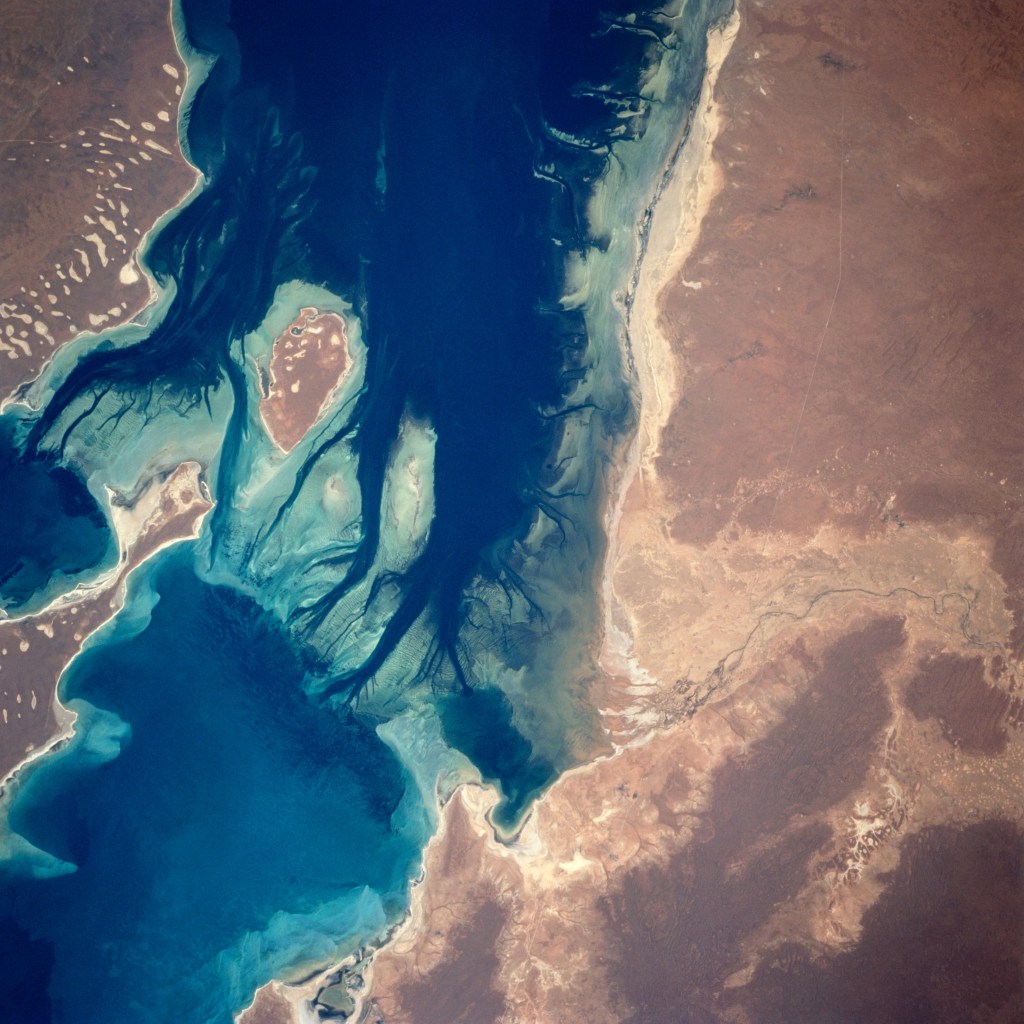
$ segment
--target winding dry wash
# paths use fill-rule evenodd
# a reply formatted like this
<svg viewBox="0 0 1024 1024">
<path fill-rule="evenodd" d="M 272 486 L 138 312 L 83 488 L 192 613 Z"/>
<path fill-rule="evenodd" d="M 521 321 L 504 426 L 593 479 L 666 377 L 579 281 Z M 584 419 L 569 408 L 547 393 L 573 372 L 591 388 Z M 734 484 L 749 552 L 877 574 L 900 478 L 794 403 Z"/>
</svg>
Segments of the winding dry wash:
<svg viewBox="0 0 1024 1024">
<path fill-rule="evenodd" d="M 897 1024 L 1024 1020 L 1024 377 L 1020 359 L 1024 249 L 1024 15 L 1015 5 L 784 0 L 567 7 L 530 0 L 502 14 L 453 1 L 375 16 L 349 3 L 277 11 L 250 0 L 123 6 L 9 4 L 0 189 L 0 505 L 9 528 L 0 556 L 0 768 L 0 1002 L 17 1022 L 285 1024 L 331 1019 L 373 1024 Z M 331 81 L 308 77 L 311 32 L 348 55 Z"/>
</svg>

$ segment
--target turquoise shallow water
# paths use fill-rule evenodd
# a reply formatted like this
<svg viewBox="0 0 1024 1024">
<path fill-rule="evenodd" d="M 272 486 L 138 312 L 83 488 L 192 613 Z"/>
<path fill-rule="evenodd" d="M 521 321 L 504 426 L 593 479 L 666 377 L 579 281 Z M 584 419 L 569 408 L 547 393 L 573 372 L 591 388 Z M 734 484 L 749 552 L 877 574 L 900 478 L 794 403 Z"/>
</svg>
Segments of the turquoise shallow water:
<svg viewBox="0 0 1024 1024">
<path fill-rule="evenodd" d="M 654 187 L 673 152 L 701 78 L 706 27 L 726 6 L 716 0 L 688 3 L 679 17 L 615 2 L 482 4 L 453 0 L 428 5 L 182 0 L 173 13 L 191 67 L 182 140 L 204 183 L 155 233 L 143 257 L 161 296 L 139 325 L 69 345 L 0 424 L 0 496 L 18 495 L 21 529 L 8 531 L 0 560 L 0 601 L 16 611 L 37 606 L 103 567 L 118 547 L 104 519 L 108 494 L 141 495 L 186 458 L 199 463 L 214 506 L 198 539 L 164 551 L 132 575 L 124 609 L 64 674 L 60 696 L 78 716 L 72 741 L 21 772 L 3 796 L 0 842 L 0 1006 L 16 1024 L 223 1024 L 271 977 L 293 977 L 379 939 L 402 916 L 443 789 L 461 777 L 481 778 L 500 793 L 493 824 L 513 832 L 543 788 L 603 742 L 598 717 L 586 698 L 594 666 L 606 470 L 631 428 L 633 409 L 622 318 Z M 323 418 L 288 456 L 273 446 L 258 410 L 274 337 L 308 305 L 344 314 L 354 367 Z"/>
<path fill-rule="evenodd" d="M 7 886 L 3 907 L 20 927 L 47 937 L 31 958 L 50 972 L 46 990 L 55 1019 L 98 1024 L 144 1018 L 151 1021 L 228 1020 L 257 982 L 331 959 L 353 937 L 371 935 L 404 904 L 406 880 L 430 831 L 428 816 L 395 757 L 369 724 L 345 709 L 325 707 L 307 701 L 301 687 L 304 668 L 278 625 L 245 596 L 200 582 L 192 568 L 192 544 L 167 552 L 135 580 L 132 607 L 137 613 L 156 600 L 149 619 L 124 617 L 77 662 L 62 684 L 63 698 L 83 716 L 81 736 L 34 773 L 19 794 L 11 824 L 21 835 L 62 862 L 45 883 L 25 878 Z"/>
</svg>

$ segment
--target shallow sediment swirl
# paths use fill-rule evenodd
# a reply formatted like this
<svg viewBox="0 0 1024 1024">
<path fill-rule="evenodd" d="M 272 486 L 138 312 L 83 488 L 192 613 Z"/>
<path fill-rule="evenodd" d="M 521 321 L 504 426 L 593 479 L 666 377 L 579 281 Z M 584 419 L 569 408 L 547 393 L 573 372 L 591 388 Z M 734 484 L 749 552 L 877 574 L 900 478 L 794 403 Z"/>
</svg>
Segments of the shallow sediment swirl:
<svg viewBox="0 0 1024 1024">
<path fill-rule="evenodd" d="M 647 248 L 650 216 L 702 85 L 707 30 L 728 11 L 715 1 L 651 10 L 528 3 L 504 12 L 462 3 L 388 11 L 185 0 L 172 11 L 175 39 L 189 69 L 178 87 L 180 147 L 202 180 L 126 257 L 148 277 L 153 301 L 127 322 L 129 303 L 68 343 L 19 381 L 1 416 L 5 492 L 24 504 L 0 566 L 4 627 L 25 653 L 31 629 L 75 638 L 53 705 L 65 732 L 41 757 L 36 749 L 5 781 L 1 848 L 3 999 L 27 1021 L 230 1021 L 268 980 L 310 978 L 359 948 L 383 941 L 407 913 L 409 888 L 445 800 L 463 783 L 484 786 L 477 822 L 513 841 L 535 800 L 566 771 L 612 748 L 592 700 L 601 625 L 599 593 L 610 468 L 627 441 L 635 416 L 628 348 L 638 260 Z M 344 1010 L 355 975 L 347 968 L 309 995 L 321 1010 Z M 329 77 L 308 74 L 311 37 L 344 48 Z"/>
</svg>

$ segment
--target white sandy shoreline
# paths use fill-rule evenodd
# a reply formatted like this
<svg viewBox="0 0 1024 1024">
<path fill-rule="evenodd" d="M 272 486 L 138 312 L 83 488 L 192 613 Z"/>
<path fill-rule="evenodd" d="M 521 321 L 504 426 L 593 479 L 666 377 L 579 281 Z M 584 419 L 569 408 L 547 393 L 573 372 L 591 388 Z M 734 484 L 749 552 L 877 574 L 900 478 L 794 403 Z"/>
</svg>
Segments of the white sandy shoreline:
<svg viewBox="0 0 1024 1024">
<path fill-rule="evenodd" d="M 676 157 L 676 164 L 655 208 L 647 247 L 632 305 L 631 358 L 635 369 L 640 400 L 639 423 L 625 459 L 608 489 L 611 495 L 606 516 L 608 545 L 601 588 L 604 628 L 599 664 L 611 677 L 625 677 L 641 685 L 652 684 L 633 656 L 633 641 L 626 611 L 616 597 L 614 578 L 620 558 L 620 536 L 626 502 L 633 488 L 638 488 L 646 506 L 658 496 L 653 464 L 658 454 L 661 434 L 681 390 L 680 373 L 670 342 L 660 328 L 660 299 L 665 286 L 677 277 L 699 240 L 702 222 L 722 184 L 721 172 L 713 157 L 713 145 L 722 124 L 722 112 L 713 95 L 718 76 L 739 30 L 740 14 L 735 8 L 727 22 L 709 29 L 705 78 L 689 133 Z"/>
<path fill-rule="evenodd" d="M 614 575 L 618 559 L 618 536 L 628 495 L 634 485 L 643 488 L 651 475 L 660 435 L 680 390 L 679 376 L 670 345 L 658 327 L 659 300 L 665 285 L 677 275 L 699 239 L 701 221 L 720 185 L 720 173 L 712 158 L 712 145 L 720 127 L 720 112 L 713 99 L 714 84 L 739 28 L 739 16 L 735 12 L 726 24 L 709 31 L 706 74 L 692 126 L 656 208 L 649 241 L 633 302 L 633 359 L 642 400 L 636 435 L 629 446 L 625 463 L 614 471 L 606 514 L 608 545 L 601 587 L 604 627 L 600 663 L 608 672 L 633 677 L 637 674 L 631 655 L 632 639 L 617 621 Z M 424 924 L 425 872 L 411 884 L 408 912 L 383 940 L 381 946 L 416 938 Z M 272 981 L 274 991 L 289 1001 L 295 1020 L 309 1019 L 301 1004 L 308 1004 L 327 978 L 354 959 L 349 957 L 296 987 Z M 180 201 L 146 233 L 137 252 L 142 256 L 151 235 L 203 188 L 201 175 Z M 68 713 L 59 735 L 29 756 L 4 780 L 4 784 L 27 763 L 51 750 L 73 733 L 73 716 Z M 363 973 L 364 987 L 355 995 L 357 1020 L 365 998 L 372 993 L 372 959 Z M 438 813 L 438 828 L 423 853 L 425 864 L 428 853 L 444 840 L 446 815 Z M 472 801 L 475 812 L 488 802 L 489 794 L 478 793 Z M 159 299 L 154 281 L 147 271 L 152 301 Z M 188 76 L 190 62 L 183 56 Z"/>
<path fill-rule="evenodd" d="M 169 547 L 184 541 L 198 539 L 202 530 L 206 513 L 199 515 L 190 534 L 183 533 L 160 542 L 137 561 L 133 561 L 136 547 L 149 529 L 159 529 L 159 519 L 142 517 L 134 509 L 125 511 L 112 527 L 120 546 L 118 563 L 96 581 L 76 587 L 71 593 L 60 596 L 44 608 L 30 614 L 5 620 L 13 623 L 30 622 L 84 603 L 97 601 L 106 596 L 110 598 L 109 611 L 75 646 L 64 663 L 61 676 L 81 653 L 89 640 L 108 625 L 122 610 L 126 598 L 128 576 L 143 564 L 148 563 Z M 29 752 L 0 778 L 0 801 L 6 800 L 10 785 L 25 768 L 47 754 L 62 748 L 65 743 L 74 737 L 77 714 L 61 702 L 58 690 L 59 677 L 55 682 L 51 703 L 58 730 L 47 741 Z M 184 463 L 167 482 L 172 486 L 153 487 L 149 505 L 173 492 L 174 484 L 197 487 L 199 465 L 194 463 Z M 178 509 L 176 515 L 186 510 Z"/>
<path fill-rule="evenodd" d="M 186 136 L 188 110 L 196 92 L 212 66 L 212 61 L 192 51 L 187 42 L 179 0 L 169 0 L 168 10 L 173 42 L 184 70 L 177 110 L 178 157 L 194 171 L 193 181 L 178 198 L 141 236 L 131 256 L 141 271 L 148 288 L 148 298 L 140 309 L 100 333 L 104 334 L 145 317 L 162 316 L 173 297 L 174 284 L 162 289 L 145 261 L 146 253 L 158 232 L 202 191 L 206 179 L 188 157 Z M 106 594 L 114 594 L 110 612 L 89 636 L 106 626 L 123 607 L 127 575 L 138 565 L 131 565 L 131 552 L 147 529 L 152 526 L 150 502 L 142 502 L 143 509 L 118 510 L 108 502 L 105 507 L 118 548 L 118 561 L 96 579 L 78 585 L 69 593 L 58 595 L 43 607 L 26 615 L 3 616 L 3 622 L 30 621 L 86 601 L 96 601 Z M 77 716 L 60 702 L 55 684 L 52 703 L 58 729 L 47 741 L 28 753 L 0 779 L 0 796 L 5 793 L 16 776 L 32 762 L 56 749 L 73 737 Z M 189 538 L 182 536 L 162 542 L 141 561 L 148 561 L 170 545 Z M 25 404 L 17 395 L 26 385 L 0 400 L 0 413 L 10 404 Z M 28 388 L 43 382 L 53 362 L 55 353 L 44 364 Z M 85 636 L 69 656 L 63 670 L 78 656 L 89 637 Z M 101 336 L 90 330 L 79 334 L 68 343 Z M 191 533 L 192 540 L 198 537 L 202 527 L 201 517 Z M 162 495 L 162 487 L 152 488 L 155 494 Z"/>
</svg>

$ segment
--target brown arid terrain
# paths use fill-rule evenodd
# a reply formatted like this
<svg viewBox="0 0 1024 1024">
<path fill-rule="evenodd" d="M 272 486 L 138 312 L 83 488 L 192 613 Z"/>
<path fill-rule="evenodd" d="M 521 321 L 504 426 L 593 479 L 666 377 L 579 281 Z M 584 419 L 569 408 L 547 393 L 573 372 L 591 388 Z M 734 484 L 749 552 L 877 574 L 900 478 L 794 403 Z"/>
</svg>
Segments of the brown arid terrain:
<svg viewBox="0 0 1024 1024">
<path fill-rule="evenodd" d="M 0 38 L 0 396 L 1 402 L 36 377 L 57 348 L 86 332 L 98 332 L 135 319 L 153 297 L 138 255 L 154 223 L 193 189 L 198 173 L 183 157 L 178 136 L 178 117 L 187 71 L 175 44 L 168 4 L 5 0 Z M 126 574 L 167 542 L 194 535 L 210 505 L 200 487 L 201 466 L 187 463 L 161 479 L 141 482 L 140 489 L 113 510 L 122 555 L 118 569 L 91 587 L 82 587 L 36 616 L 0 623 L 0 777 L 54 741 L 69 724 L 53 698 L 58 677 L 85 639 L 121 606 Z M 343 319 L 336 314 L 306 307 L 275 343 L 260 407 L 275 443 L 289 451 L 313 424 L 350 363 Z"/>
<path fill-rule="evenodd" d="M 167 5 L 159 3 L 81 2 L 74 0 L 4 0 L 0 50 L 0 401 L 36 376 L 56 349 L 84 331 L 98 331 L 133 319 L 151 299 L 150 288 L 138 265 L 137 253 L 153 223 L 192 189 L 198 173 L 182 157 L 177 134 L 178 109 L 187 73 L 174 42 Z M 120 606 L 126 573 L 162 545 L 194 533 L 209 504 L 201 492 L 198 465 L 186 463 L 113 509 L 122 557 L 116 570 L 90 587 L 81 588 L 38 615 L 0 623 L 0 777 L 49 744 L 68 723 L 54 699 L 57 678 L 84 640 Z"/>
<path fill-rule="evenodd" d="M 642 399 L 641 427 L 611 520 L 602 706 L 616 753 L 563 776 L 539 803 L 515 843 L 498 843 L 486 824 L 487 792 L 464 788 L 447 805 L 406 925 L 363 973 L 361 1020 L 378 1024 L 761 1024 L 1024 1021 L 1024 436 L 1024 374 L 1018 349 L 1024 329 L 1024 10 L 1018 5 L 816 0 L 741 0 L 736 18 L 712 34 L 711 71 L 676 178 L 660 202 L 630 332 Z M 262 996 L 260 1022 L 285 1018 L 288 989 Z"/>
<path fill-rule="evenodd" d="M 303 307 L 298 316 L 275 340 L 268 374 L 261 374 L 262 395 L 261 413 L 271 437 L 282 450 L 289 452 L 314 424 L 350 366 L 344 320 L 336 313 L 322 311 L 312 307 Z"/>
<path fill-rule="evenodd" d="M 187 75 L 170 29 L 168 4 L 126 3 L 121 0 L 4 0 L 0 53 L 0 331 L 0 399 L 37 374 L 56 349 L 80 332 L 101 330 L 132 319 L 150 299 L 149 286 L 138 265 L 137 250 L 155 221 L 192 189 L 198 174 L 182 157 L 177 134 L 178 110 Z"/>
</svg>

